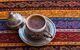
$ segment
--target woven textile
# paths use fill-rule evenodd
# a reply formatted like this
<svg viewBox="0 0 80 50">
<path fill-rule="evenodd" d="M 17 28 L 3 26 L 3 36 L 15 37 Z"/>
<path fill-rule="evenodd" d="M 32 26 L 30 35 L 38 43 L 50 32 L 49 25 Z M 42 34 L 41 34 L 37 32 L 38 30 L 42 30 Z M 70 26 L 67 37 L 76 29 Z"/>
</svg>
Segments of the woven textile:
<svg viewBox="0 0 80 50">
<path fill-rule="evenodd" d="M 57 1 L 57 0 L 52 1 L 48 1 L 48 0 L 46 1 L 42 1 L 40 0 L 36 1 L 38 0 L 34 1 L 36 0 L 28 1 L 23 0 L 25 1 L 22 0 L 22 1 L 17 0 L 17 1 L 10 0 L 12 1 L 6 0 L 2 1 L 0 1 L 0 50 L 80 50 L 80 1 L 76 0 L 75 1 L 71 0 L 72 1 L 65 0 L 61 0 Z M 39 47 L 34 47 L 27 45 L 24 43 L 22 41 L 18 35 L 18 30 L 12 30 L 7 27 L 6 24 L 9 14 L 10 11 L 17 12 L 21 14 L 26 17 L 27 17 L 32 14 L 36 14 L 35 13 L 44 15 L 48 17 L 55 23 L 57 30 L 56 36 L 55 37 L 50 43 L 45 46 Z"/>
</svg>

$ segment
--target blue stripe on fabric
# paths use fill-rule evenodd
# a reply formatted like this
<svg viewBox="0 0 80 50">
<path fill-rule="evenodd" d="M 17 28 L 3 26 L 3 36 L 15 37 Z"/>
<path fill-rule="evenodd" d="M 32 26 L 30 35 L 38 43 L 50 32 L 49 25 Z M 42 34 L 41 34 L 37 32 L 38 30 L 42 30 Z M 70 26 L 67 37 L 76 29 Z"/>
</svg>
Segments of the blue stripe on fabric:
<svg viewBox="0 0 80 50">
<path fill-rule="evenodd" d="M 57 29 L 80 29 L 80 18 L 50 18 L 53 22 L 54 23 L 55 23 Z M 9 26 L 8 28 L 6 24 L 7 20 L 0 20 L 0 30 L 10 30 Z"/>
<path fill-rule="evenodd" d="M 49 18 L 52 20 L 80 20 L 80 18 Z"/>
<path fill-rule="evenodd" d="M 80 29 L 80 18 L 50 18 L 55 24 L 57 29 Z"/>
<path fill-rule="evenodd" d="M 9 26 L 8 28 L 6 24 L 7 20 L 0 20 L 0 30 L 10 30 Z"/>
</svg>

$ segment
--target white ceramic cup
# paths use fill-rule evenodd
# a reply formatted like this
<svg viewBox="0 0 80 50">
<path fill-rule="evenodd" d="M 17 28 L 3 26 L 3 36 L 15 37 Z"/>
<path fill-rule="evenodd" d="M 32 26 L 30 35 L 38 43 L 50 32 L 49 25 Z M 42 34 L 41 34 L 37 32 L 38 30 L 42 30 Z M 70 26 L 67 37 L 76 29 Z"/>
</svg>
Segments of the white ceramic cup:
<svg viewBox="0 0 80 50">
<path fill-rule="evenodd" d="M 33 31 L 34 32 L 40 32 L 45 30 L 46 26 L 46 20 L 45 16 L 38 14 L 33 14 L 29 16 L 26 18 L 26 24 L 29 30 Z M 37 29 L 30 27 L 29 22 L 30 19 L 31 21 L 30 17 L 31 18 L 35 16 L 38 16 L 43 18 L 45 23 L 44 26 L 38 29 Z M 36 25 L 36 27 L 37 27 L 37 26 Z"/>
</svg>

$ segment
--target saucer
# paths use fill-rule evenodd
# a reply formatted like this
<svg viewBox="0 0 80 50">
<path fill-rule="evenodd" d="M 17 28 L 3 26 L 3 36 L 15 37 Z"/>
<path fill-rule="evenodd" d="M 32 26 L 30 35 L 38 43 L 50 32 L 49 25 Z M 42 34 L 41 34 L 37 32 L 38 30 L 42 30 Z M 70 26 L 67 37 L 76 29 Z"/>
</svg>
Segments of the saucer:
<svg viewBox="0 0 80 50">
<path fill-rule="evenodd" d="M 46 16 L 47 24 L 46 30 L 50 32 L 49 33 L 54 37 L 50 38 L 46 38 L 43 40 L 41 40 L 37 42 L 32 41 L 28 38 L 26 36 L 28 32 L 28 29 L 25 24 L 23 27 L 19 28 L 19 35 L 22 41 L 27 44 L 31 46 L 42 46 L 48 44 L 51 40 L 52 42 L 52 40 L 55 36 L 56 32 L 56 28 L 54 23 L 48 18 Z M 46 34 L 48 32 L 43 32 Z M 26 32 L 25 33 L 25 31 L 26 31 Z"/>
</svg>

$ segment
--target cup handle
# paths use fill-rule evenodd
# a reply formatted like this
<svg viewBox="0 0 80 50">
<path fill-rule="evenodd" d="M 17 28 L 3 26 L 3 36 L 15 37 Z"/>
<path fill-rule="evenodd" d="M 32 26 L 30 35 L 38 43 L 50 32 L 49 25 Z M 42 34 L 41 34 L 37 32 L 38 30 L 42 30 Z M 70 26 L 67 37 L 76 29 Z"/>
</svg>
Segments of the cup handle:
<svg viewBox="0 0 80 50">
<path fill-rule="evenodd" d="M 52 35 L 47 30 L 44 30 L 44 32 L 47 32 L 49 35 L 44 34 L 45 37 L 52 38 Z M 50 36 L 49 36 L 50 35 Z"/>
</svg>

